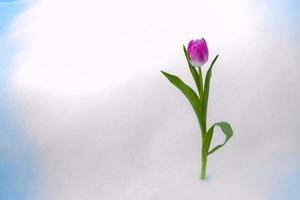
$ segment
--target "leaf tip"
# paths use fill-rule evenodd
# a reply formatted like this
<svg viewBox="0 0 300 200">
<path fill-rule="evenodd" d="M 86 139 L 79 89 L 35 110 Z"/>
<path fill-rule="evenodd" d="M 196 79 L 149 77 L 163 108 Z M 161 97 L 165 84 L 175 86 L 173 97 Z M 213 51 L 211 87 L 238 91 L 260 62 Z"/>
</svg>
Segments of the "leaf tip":
<svg viewBox="0 0 300 200">
<path fill-rule="evenodd" d="M 168 73 L 162 70 L 161 69 L 161 73 L 166 77 L 168 77 Z"/>
</svg>

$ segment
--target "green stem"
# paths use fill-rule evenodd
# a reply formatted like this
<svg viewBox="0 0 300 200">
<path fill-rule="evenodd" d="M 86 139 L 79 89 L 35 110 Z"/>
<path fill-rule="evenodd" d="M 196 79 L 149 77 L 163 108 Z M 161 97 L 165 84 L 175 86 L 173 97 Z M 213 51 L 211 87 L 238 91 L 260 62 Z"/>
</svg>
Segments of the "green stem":
<svg viewBox="0 0 300 200">
<path fill-rule="evenodd" d="M 206 172 L 207 160 L 202 160 L 201 171 L 200 179 L 203 180 L 204 180 L 206 176 Z"/>
<path fill-rule="evenodd" d="M 200 179 L 205 179 L 206 170 L 207 162 L 207 151 L 205 148 L 204 142 L 204 138 L 206 133 L 206 117 L 207 116 L 203 115 L 203 119 L 199 119 L 200 128 L 202 133 L 202 155 L 201 172 Z M 203 107 L 204 100 L 203 96 L 204 92 L 203 78 L 202 71 L 201 67 L 198 67 L 198 82 L 197 87 L 199 95 L 199 98 L 201 106 Z"/>
<path fill-rule="evenodd" d="M 203 180 L 205 179 L 206 174 L 207 158 L 207 151 L 204 146 L 204 142 L 202 142 L 202 157 L 201 168 L 201 172 L 200 179 Z"/>
<path fill-rule="evenodd" d="M 198 89 L 200 100 L 202 98 L 203 94 L 203 83 L 202 72 L 201 67 L 198 67 L 199 81 L 200 88 Z"/>
<path fill-rule="evenodd" d="M 203 119 L 201 124 L 202 140 L 202 155 L 201 170 L 200 179 L 203 180 L 204 180 L 206 175 L 207 157 L 207 151 L 204 144 L 204 139 L 206 132 L 206 116 L 203 116 Z M 200 102 L 201 102 L 201 106 L 203 106 L 204 100 L 203 96 L 204 90 L 202 74 L 202 70 L 200 66 L 198 69 L 199 78 L 199 82 L 201 87 L 199 92 Z"/>
</svg>

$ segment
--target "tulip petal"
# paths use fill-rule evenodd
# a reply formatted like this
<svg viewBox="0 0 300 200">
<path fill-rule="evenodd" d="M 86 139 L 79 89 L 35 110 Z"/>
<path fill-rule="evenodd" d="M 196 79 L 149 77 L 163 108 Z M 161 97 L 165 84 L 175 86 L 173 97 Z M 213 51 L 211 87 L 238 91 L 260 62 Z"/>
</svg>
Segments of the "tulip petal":
<svg viewBox="0 0 300 200">
<path fill-rule="evenodd" d="M 187 49 L 189 56 L 191 51 L 193 44 L 194 46 L 194 40 L 191 40 L 188 45 L 188 49 Z"/>
</svg>

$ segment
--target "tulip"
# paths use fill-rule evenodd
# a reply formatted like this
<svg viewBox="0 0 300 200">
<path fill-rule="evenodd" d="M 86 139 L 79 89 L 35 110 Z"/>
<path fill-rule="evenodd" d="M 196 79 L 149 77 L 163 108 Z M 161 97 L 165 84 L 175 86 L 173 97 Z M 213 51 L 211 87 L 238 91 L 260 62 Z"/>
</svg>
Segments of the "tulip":
<svg viewBox="0 0 300 200">
<path fill-rule="evenodd" d="M 207 161 L 208 156 L 217 151 L 227 143 L 229 139 L 233 136 L 233 131 L 231 125 L 227 122 L 223 121 L 215 123 L 210 127 L 207 127 L 207 115 L 208 103 L 210 87 L 210 83 L 212 72 L 213 67 L 217 60 L 219 55 L 216 55 L 212 61 L 206 73 L 204 81 L 203 82 L 202 75 L 202 67 L 208 60 L 208 48 L 205 39 L 201 38 L 203 39 L 191 40 L 188 45 L 187 51 L 183 44 L 183 49 L 185 56 L 187 60 L 188 66 L 197 88 L 199 94 L 191 87 L 185 83 L 178 77 L 174 75 L 168 73 L 164 71 L 161 71 L 164 76 L 177 88 L 187 97 L 187 99 L 193 108 L 197 117 L 202 137 L 201 164 L 200 180 L 205 179 L 206 175 L 206 171 Z M 219 127 L 225 136 L 225 141 L 222 143 L 213 147 L 212 147 L 211 143 L 214 133 L 214 128 Z M 197 67 L 199 69 L 194 69 Z"/>
<path fill-rule="evenodd" d="M 204 65 L 207 62 L 209 55 L 207 44 L 204 38 L 201 39 L 193 40 L 192 40 L 189 42 L 187 51 L 190 58 L 190 63 L 195 67 L 200 67 Z"/>
</svg>

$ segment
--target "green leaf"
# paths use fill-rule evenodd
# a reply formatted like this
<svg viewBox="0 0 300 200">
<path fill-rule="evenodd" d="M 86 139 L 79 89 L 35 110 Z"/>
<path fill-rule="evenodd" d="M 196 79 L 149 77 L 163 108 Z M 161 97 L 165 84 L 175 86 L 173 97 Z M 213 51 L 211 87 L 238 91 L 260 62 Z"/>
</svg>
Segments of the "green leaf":
<svg viewBox="0 0 300 200">
<path fill-rule="evenodd" d="M 186 59 L 191 73 L 195 82 L 199 95 L 200 99 L 203 92 L 202 80 L 201 81 L 200 78 L 203 79 L 202 78 L 202 77 L 203 76 L 199 77 L 199 75 L 195 67 L 194 68 L 190 62 L 190 59 L 186 49 L 184 44 L 183 47 L 183 48 Z"/>
<path fill-rule="evenodd" d="M 175 76 L 163 71 L 161 71 L 166 78 L 182 92 L 187 98 L 191 104 L 195 112 L 199 122 L 200 123 L 204 122 L 203 121 L 202 116 L 202 112 L 200 100 L 196 93 L 195 94 L 194 90 L 184 83 L 181 79 L 176 76 Z"/>
<path fill-rule="evenodd" d="M 210 68 L 208 70 L 205 78 L 205 82 L 203 96 L 203 109 L 202 107 L 203 113 L 203 118 L 205 119 L 207 118 L 207 114 L 208 100 L 209 95 L 210 81 L 212 73 L 212 68 L 214 65 L 219 55 L 217 55 L 212 62 Z"/>
<path fill-rule="evenodd" d="M 213 153 L 219 149 L 226 144 L 229 139 L 233 136 L 233 131 L 230 124 L 226 122 L 217 122 L 219 123 L 215 123 L 207 132 L 207 134 L 205 134 L 204 140 L 204 144 L 203 144 L 205 149 L 208 154 L 208 155 Z M 216 146 L 211 150 L 209 152 L 209 149 L 211 141 L 214 131 L 214 129 L 216 126 L 220 127 L 222 131 L 225 136 L 225 140 L 224 143 L 221 144 Z"/>
</svg>

